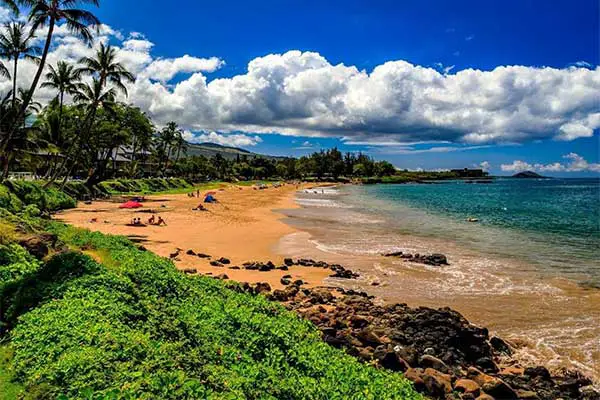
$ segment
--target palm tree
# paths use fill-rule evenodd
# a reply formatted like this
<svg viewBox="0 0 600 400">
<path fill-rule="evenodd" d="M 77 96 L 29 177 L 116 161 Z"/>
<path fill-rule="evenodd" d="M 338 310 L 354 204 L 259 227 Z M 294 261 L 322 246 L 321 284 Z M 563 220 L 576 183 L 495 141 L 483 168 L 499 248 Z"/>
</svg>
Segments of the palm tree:
<svg viewBox="0 0 600 400">
<path fill-rule="evenodd" d="M 21 57 L 36 62 L 38 61 L 37 56 L 41 51 L 39 47 L 32 44 L 35 37 L 31 31 L 29 32 L 26 31 L 26 24 L 23 22 L 12 22 L 4 25 L 4 31 L 0 33 L 0 57 L 4 57 L 13 61 L 13 69 L 12 78 L 13 82 L 12 91 L 12 105 L 15 107 L 17 95 L 17 79 L 18 63 Z"/>
<path fill-rule="evenodd" d="M 97 30 L 100 23 L 97 17 L 92 13 L 87 10 L 72 8 L 78 4 L 88 4 L 99 6 L 99 0 L 18 0 L 18 2 L 30 8 L 29 21 L 32 26 L 32 32 L 36 32 L 40 28 L 48 27 L 45 43 L 42 53 L 39 66 L 28 93 L 28 97 L 24 99 L 21 109 L 20 114 L 24 114 L 30 102 L 39 82 L 45 66 L 47 57 L 52 41 L 54 31 L 56 24 L 63 22 L 70 31 L 81 38 L 88 44 L 93 43 L 93 36 L 90 27 L 95 26 Z"/>
<path fill-rule="evenodd" d="M 176 149 L 176 155 L 175 162 L 176 164 L 179 160 L 180 156 L 181 153 L 186 154 L 188 149 L 188 144 L 186 140 L 184 139 L 183 135 L 183 131 L 180 129 L 178 129 L 174 141 L 174 145 Z"/>
<path fill-rule="evenodd" d="M 78 69 L 78 74 L 94 76 L 99 81 L 102 88 L 108 84 L 112 84 L 124 94 L 127 96 L 127 90 L 124 81 L 132 83 L 136 81 L 133 74 L 128 71 L 122 64 L 117 61 L 117 50 L 110 45 L 106 46 L 102 42 L 96 53 L 95 57 L 83 57 L 78 62 L 84 66 Z"/>
<path fill-rule="evenodd" d="M 58 91 L 57 98 L 59 105 L 59 130 L 62 117 L 65 94 L 73 96 L 78 93 L 80 80 L 80 75 L 75 68 L 75 67 L 63 61 L 58 61 L 56 70 L 53 66 L 49 66 L 49 71 L 46 75 L 46 81 L 40 86 L 43 88 L 49 88 Z"/>
</svg>

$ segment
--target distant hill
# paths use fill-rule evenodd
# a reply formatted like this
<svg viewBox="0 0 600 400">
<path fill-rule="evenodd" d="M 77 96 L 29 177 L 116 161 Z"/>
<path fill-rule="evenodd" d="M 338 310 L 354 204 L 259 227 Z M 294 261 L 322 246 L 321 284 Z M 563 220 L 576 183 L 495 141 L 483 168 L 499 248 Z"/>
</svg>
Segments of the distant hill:
<svg viewBox="0 0 600 400">
<path fill-rule="evenodd" d="M 513 178 L 522 178 L 526 179 L 537 178 L 535 179 L 545 178 L 545 177 L 536 173 L 532 171 L 523 171 L 513 175 Z"/>
<path fill-rule="evenodd" d="M 250 157 L 258 156 L 270 159 L 281 159 L 284 157 L 279 157 L 259 154 L 240 148 L 230 146 L 226 146 L 214 143 L 204 142 L 206 143 L 188 143 L 187 157 L 196 156 L 203 156 L 210 158 L 218 154 L 229 160 L 236 159 L 239 155 L 240 157 L 245 156 Z"/>
</svg>

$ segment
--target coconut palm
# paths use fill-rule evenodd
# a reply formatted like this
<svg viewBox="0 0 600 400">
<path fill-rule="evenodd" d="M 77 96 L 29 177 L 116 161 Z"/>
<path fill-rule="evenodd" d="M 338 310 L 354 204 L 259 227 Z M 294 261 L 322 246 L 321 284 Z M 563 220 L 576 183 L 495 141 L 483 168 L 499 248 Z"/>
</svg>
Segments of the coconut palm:
<svg viewBox="0 0 600 400">
<path fill-rule="evenodd" d="M 30 8 L 29 21 L 32 27 L 32 32 L 36 32 L 38 29 L 47 27 L 45 44 L 42 52 L 39 66 L 30 87 L 27 98 L 25 98 L 21 107 L 21 114 L 24 114 L 38 85 L 45 66 L 47 57 L 52 41 L 54 30 L 57 24 L 63 22 L 66 28 L 89 44 L 93 43 L 93 37 L 91 29 L 93 26 L 97 29 L 100 23 L 97 17 L 89 11 L 81 9 L 72 8 L 79 4 L 85 5 L 88 4 L 99 6 L 99 0 L 19 0 L 20 3 Z"/>
<path fill-rule="evenodd" d="M 4 57 L 13 62 L 13 67 L 12 78 L 13 82 L 12 91 L 12 104 L 14 108 L 16 103 L 17 93 L 18 62 L 22 57 L 31 61 L 38 62 L 37 56 L 41 51 L 39 47 L 33 44 L 35 37 L 31 31 L 28 31 L 24 22 L 12 22 L 4 25 L 4 29 L 0 34 L 0 57 Z"/>
<path fill-rule="evenodd" d="M 188 143 L 187 142 L 183 136 L 183 131 L 180 129 L 178 129 L 174 141 L 174 146 L 176 150 L 176 154 L 175 163 L 179 161 L 181 153 L 186 154 L 187 154 L 188 147 Z"/>
<path fill-rule="evenodd" d="M 106 46 L 102 42 L 96 53 L 95 57 L 84 57 L 79 60 L 79 64 L 84 65 L 78 69 L 78 73 L 95 77 L 103 89 L 107 84 L 111 84 L 127 96 L 127 89 L 124 83 L 127 82 L 131 83 L 135 81 L 134 75 L 128 71 L 122 64 L 117 61 L 117 50 L 110 45 Z"/>
<path fill-rule="evenodd" d="M 52 66 L 49 66 L 49 71 L 46 75 L 46 81 L 42 83 L 41 87 L 53 89 L 58 92 L 57 99 L 59 106 L 59 130 L 62 117 L 65 94 L 73 96 L 77 94 L 79 90 L 80 79 L 80 75 L 75 68 L 75 67 L 63 61 L 58 61 L 56 69 Z"/>
</svg>

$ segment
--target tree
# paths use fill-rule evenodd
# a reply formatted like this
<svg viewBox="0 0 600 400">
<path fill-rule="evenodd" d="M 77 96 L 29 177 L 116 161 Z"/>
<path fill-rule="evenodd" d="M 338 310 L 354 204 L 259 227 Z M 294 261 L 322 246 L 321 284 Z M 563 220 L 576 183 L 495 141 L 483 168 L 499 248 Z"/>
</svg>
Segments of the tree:
<svg viewBox="0 0 600 400">
<path fill-rule="evenodd" d="M 135 78 L 122 64 L 117 61 L 117 50 L 113 47 L 109 45 L 107 46 L 102 43 L 96 53 L 95 57 L 82 57 L 79 61 L 83 66 L 78 69 L 79 74 L 91 76 L 95 77 L 99 82 L 103 89 L 108 83 L 114 86 L 127 97 L 127 89 L 124 82 L 135 83 Z"/>
<path fill-rule="evenodd" d="M 46 75 L 46 81 L 40 87 L 53 89 L 57 91 L 57 100 L 59 104 L 59 130 L 62 117 L 64 101 L 64 94 L 75 96 L 78 92 L 80 88 L 80 75 L 75 68 L 75 67 L 63 61 L 58 61 L 56 70 L 53 66 L 49 66 L 49 71 Z"/>
<path fill-rule="evenodd" d="M 48 27 L 46 38 L 39 65 L 27 95 L 22 104 L 20 114 L 24 114 L 28 107 L 36 90 L 45 66 L 47 57 L 51 44 L 56 24 L 63 22 L 67 29 L 84 40 L 88 44 L 93 43 L 93 37 L 90 27 L 94 26 L 97 28 L 100 24 L 98 18 L 91 12 L 83 9 L 71 8 L 78 4 L 99 6 L 99 0 L 19 0 L 20 3 L 30 7 L 29 21 L 32 26 L 31 30 L 34 34 L 40 28 Z"/>
<path fill-rule="evenodd" d="M 27 32 L 26 25 L 24 22 L 11 22 L 4 25 L 4 29 L 0 34 L 0 57 L 4 57 L 13 62 L 12 84 L 12 105 L 14 108 L 16 104 L 17 90 L 18 64 L 21 57 L 36 62 L 38 61 L 37 56 L 41 51 L 38 46 L 33 45 L 33 41 L 35 37 L 31 31 Z"/>
</svg>

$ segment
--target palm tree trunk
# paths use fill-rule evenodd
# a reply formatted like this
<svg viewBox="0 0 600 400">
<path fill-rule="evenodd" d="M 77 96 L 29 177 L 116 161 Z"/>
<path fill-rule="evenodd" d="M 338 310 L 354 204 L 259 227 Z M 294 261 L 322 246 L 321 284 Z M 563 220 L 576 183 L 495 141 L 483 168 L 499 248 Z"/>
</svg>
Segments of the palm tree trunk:
<svg viewBox="0 0 600 400">
<path fill-rule="evenodd" d="M 12 101 L 12 105 L 14 111 L 16 103 L 17 85 L 17 78 L 18 62 L 18 58 L 16 55 L 14 60 L 13 75 L 13 84 Z"/>
</svg>

